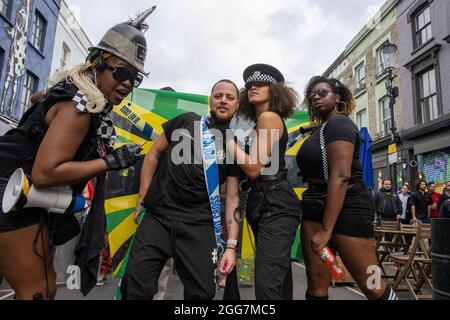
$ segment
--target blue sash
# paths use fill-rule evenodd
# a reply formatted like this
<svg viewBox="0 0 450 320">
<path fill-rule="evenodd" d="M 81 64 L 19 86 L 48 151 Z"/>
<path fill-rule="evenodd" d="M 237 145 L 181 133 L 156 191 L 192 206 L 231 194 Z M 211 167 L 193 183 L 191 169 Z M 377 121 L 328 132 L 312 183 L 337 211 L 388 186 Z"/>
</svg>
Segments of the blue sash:
<svg viewBox="0 0 450 320">
<path fill-rule="evenodd" d="M 201 146 L 202 150 L 205 179 L 212 212 L 213 222 L 218 254 L 221 255 L 225 252 L 227 245 L 222 238 L 221 209 L 220 193 L 219 174 L 219 169 L 216 154 L 215 138 L 208 128 L 209 121 L 208 117 L 204 116 L 201 121 L 201 128 L 200 126 L 202 141 Z"/>
</svg>

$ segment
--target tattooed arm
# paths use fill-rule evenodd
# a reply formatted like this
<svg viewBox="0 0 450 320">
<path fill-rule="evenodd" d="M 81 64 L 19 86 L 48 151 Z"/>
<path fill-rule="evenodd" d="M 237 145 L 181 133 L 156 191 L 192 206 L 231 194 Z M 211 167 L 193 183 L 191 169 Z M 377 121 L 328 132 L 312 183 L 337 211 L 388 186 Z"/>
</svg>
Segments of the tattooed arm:
<svg viewBox="0 0 450 320">
<path fill-rule="evenodd" d="M 234 216 L 235 209 L 239 206 L 239 200 L 238 177 L 228 177 L 227 180 L 226 207 L 226 216 L 228 235 L 228 240 L 238 240 L 240 224 L 239 223 Z M 228 248 L 225 253 L 222 259 L 220 267 L 220 272 L 223 274 L 228 274 L 232 272 L 236 264 L 236 247 L 232 245 L 228 245 Z"/>
</svg>

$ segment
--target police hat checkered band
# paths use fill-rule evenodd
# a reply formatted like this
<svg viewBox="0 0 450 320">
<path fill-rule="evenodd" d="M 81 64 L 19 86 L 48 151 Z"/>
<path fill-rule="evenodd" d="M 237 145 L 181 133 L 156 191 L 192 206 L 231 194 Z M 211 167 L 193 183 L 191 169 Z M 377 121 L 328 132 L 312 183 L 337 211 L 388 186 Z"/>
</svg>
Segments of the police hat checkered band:
<svg viewBox="0 0 450 320">
<path fill-rule="evenodd" d="M 259 72 L 257 72 L 255 73 L 247 79 L 246 84 L 247 85 L 251 83 L 259 82 L 261 83 L 276 84 L 279 82 L 272 76 L 267 74 L 263 74 Z"/>
</svg>

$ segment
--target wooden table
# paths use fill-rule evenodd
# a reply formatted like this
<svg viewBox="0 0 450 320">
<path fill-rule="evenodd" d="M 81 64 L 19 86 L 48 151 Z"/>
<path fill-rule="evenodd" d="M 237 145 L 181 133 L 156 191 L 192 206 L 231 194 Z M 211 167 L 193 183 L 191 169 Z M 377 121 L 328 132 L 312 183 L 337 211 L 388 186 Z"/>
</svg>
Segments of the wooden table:
<svg viewBox="0 0 450 320">
<path fill-rule="evenodd" d="M 417 232 L 413 229 L 403 230 L 387 230 L 379 228 L 376 228 L 375 231 L 376 237 L 381 238 L 386 234 L 390 234 L 394 235 L 394 240 L 399 237 L 403 244 L 407 244 L 405 240 L 405 236 L 410 236 L 414 237 L 415 236 Z M 419 243 L 420 248 L 424 254 L 425 258 L 430 258 L 429 255 L 429 247 L 426 243 L 425 241 L 421 240 Z M 409 243 L 410 246 L 412 244 L 410 243 Z M 405 252 L 407 252 L 406 249 Z M 409 250 L 409 245 L 408 248 Z"/>
</svg>

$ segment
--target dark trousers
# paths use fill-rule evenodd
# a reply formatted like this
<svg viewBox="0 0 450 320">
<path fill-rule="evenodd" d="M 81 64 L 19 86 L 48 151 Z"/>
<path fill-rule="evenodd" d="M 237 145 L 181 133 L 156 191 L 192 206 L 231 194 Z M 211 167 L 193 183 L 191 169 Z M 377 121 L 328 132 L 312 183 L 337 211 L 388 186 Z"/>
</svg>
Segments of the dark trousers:
<svg viewBox="0 0 450 320">
<path fill-rule="evenodd" d="M 291 256 L 291 250 L 295 237 L 299 222 L 298 217 L 286 216 L 279 216 L 269 220 L 262 219 L 257 223 L 250 223 L 255 237 L 256 244 L 255 267 L 255 292 L 257 300 L 293 300 L 293 286 Z"/>
<path fill-rule="evenodd" d="M 228 301 L 237 301 L 241 300 L 240 295 L 238 283 L 237 271 L 237 267 L 235 267 L 232 272 L 228 275 L 226 284 L 223 297 L 223 300 Z"/>
<path fill-rule="evenodd" d="M 177 221 L 172 221 L 146 213 L 137 231 L 124 278 L 121 285 L 121 292 L 124 300 L 151 300 L 158 291 L 158 281 L 162 270 L 167 260 L 173 258 L 175 268 L 184 286 L 184 300 L 213 300 L 216 294 L 214 276 L 215 265 L 212 259 L 212 254 L 216 246 L 213 228 L 212 224 L 198 225 L 189 224 Z"/>
<path fill-rule="evenodd" d="M 255 292 L 257 300 L 293 300 L 293 287 L 291 257 L 291 250 L 293 245 L 300 221 L 299 202 L 297 197 L 287 181 L 284 180 L 276 183 L 270 182 L 253 185 L 249 198 L 247 214 L 248 221 L 253 231 L 256 243 L 255 264 Z"/>
</svg>

